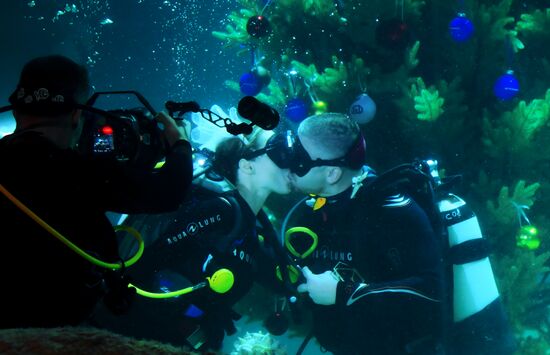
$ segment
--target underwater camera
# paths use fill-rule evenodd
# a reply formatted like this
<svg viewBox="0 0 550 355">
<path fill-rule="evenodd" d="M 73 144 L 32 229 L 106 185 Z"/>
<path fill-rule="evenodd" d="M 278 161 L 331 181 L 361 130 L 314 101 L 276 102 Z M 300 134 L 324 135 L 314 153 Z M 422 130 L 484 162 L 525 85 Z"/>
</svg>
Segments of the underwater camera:
<svg viewBox="0 0 550 355">
<path fill-rule="evenodd" d="M 88 100 L 83 111 L 84 126 L 79 145 L 79 150 L 86 155 L 110 157 L 120 161 L 128 162 L 146 168 L 153 168 L 156 163 L 164 157 L 166 150 L 160 129 L 154 119 L 156 112 L 142 95 L 134 91 L 115 91 L 113 92 L 97 92 Z M 97 109 L 91 110 L 99 97 L 109 95 L 135 95 L 143 106 L 134 108 L 109 110 L 105 111 Z"/>
<path fill-rule="evenodd" d="M 167 149 L 161 130 L 154 119 L 156 112 L 146 99 L 139 93 L 135 91 L 111 91 L 109 92 L 97 92 L 82 106 L 85 122 L 82 135 L 79 144 L 80 151 L 86 155 L 110 157 L 122 161 L 131 163 L 137 166 L 150 169 L 165 156 Z M 234 135 L 251 133 L 254 125 L 267 130 L 275 129 L 279 122 L 279 115 L 276 110 L 252 97 L 247 96 L 241 99 L 238 106 L 238 112 L 244 118 L 250 121 L 250 123 L 236 123 L 209 110 L 200 108 L 199 104 L 193 101 L 189 102 L 180 102 L 166 101 L 165 106 L 171 116 L 176 120 L 183 120 L 184 113 L 193 112 L 199 113 L 206 120 Z M 143 106 L 126 109 L 102 110 L 94 108 L 97 98 L 109 95 L 134 95 Z"/>
</svg>

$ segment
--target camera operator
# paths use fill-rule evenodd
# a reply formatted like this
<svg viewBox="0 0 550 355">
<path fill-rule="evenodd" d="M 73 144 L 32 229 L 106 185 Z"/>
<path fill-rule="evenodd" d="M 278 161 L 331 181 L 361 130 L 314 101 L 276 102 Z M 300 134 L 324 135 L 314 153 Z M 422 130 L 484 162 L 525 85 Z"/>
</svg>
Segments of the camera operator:
<svg viewBox="0 0 550 355">
<path fill-rule="evenodd" d="M 31 60 L 23 68 L 18 86 L 10 98 L 16 123 L 16 131 L 0 140 L 0 185 L 39 217 L 85 252 L 105 262 L 116 263 L 120 261 L 115 233 L 105 214 L 106 210 L 124 213 L 160 213 L 176 209 L 185 196 L 192 179 L 191 149 L 186 132 L 168 115 L 161 113 L 154 118 L 164 126 L 164 136 L 169 147 L 164 166 L 156 171 L 146 171 L 112 159 L 79 155 L 74 149 L 82 132 L 83 122 L 81 111 L 74 105 L 83 104 L 89 96 L 88 72 L 84 67 L 63 56 L 47 56 Z M 2 218 L 2 245 L 0 249 L 0 269 L 2 273 L 3 293 L 0 305 L 0 328 L 29 327 L 49 327 L 83 324 L 106 292 L 106 276 L 114 272 L 97 267 L 64 245 L 17 206 L 3 193 L 0 197 L 0 214 Z"/>
</svg>

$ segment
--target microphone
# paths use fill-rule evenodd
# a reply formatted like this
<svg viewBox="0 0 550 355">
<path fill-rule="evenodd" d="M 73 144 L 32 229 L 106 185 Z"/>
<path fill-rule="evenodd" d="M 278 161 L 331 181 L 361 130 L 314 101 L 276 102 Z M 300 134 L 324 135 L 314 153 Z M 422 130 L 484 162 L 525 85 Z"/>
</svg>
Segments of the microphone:
<svg viewBox="0 0 550 355">
<path fill-rule="evenodd" d="M 265 130 L 273 130 L 279 124 L 280 118 L 278 112 L 267 104 L 261 102 L 252 96 L 245 96 L 239 101 L 237 110 L 240 116 L 251 121 L 254 124 Z"/>
</svg>

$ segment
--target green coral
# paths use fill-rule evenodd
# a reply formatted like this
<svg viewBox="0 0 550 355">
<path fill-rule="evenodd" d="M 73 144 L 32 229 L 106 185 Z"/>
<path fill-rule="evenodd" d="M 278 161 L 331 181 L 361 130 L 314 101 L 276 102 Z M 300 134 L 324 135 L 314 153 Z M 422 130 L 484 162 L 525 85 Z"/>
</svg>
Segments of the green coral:
<svg viewBox="0 0 550 355">
<path fill-rule="evenodd" d="M 347 65 L 349 76 L 351 78 L 356 78 L 361 83 L 366 83 L 367 76 L 371 74 L 370 68 L 366 67 L 363 59 L 354 55 L 351 61 Z M 360 89 L 364 89 L 361 86 Z"/>
<path fill-rule="evenodd" d="M 544 99 L 534 99 L 528 104 L 524 101 L 520 101 L 516 108 L 510 112 L 505 112 L 499 120 L 492 124 L 486 113 L 483 124 L 484 132 L 483 143 L 493 155 L 498 155 L 500 151 L 508 149 L 515 150 L 528 147 L 532 141 L 534 135 L 543 127 L 547 124 L 550 119 L 550 89 L 548 89 Z"/>
<path fill-rule="evenodd" d="M 330 0 L 277 0 L 277 6 L 281 9 L 287 11 L 291 9 L 301 14 L 306 14 L 310 16 L 321 17 L 325 17 L 329 15 L 335 11 L 335 6 L 334 1 Z"/>
<path fill-rule="evenodd" d="M 290 66 L 303 78 L 305 83 L 310 86 L 315 94 L 319 94 L 328 99 L 329 104 L 342 95 L 345 95 L 351 87 L 355 88 L 354 91 L 357 92 L 365 88 L 366 78 L 371 72 L 370 68 L 366 67 L 363 59 L 354 55 L 348 63 L 339 60 L 337 56 L 332 56 L 332 67 L 326 67 L 321 73 L 314 64 L 307 65 L 296 60 L 291 61 Z"/>
<path fill-rule="evenodd" d="M 516 52 L 525 48 L 524 43 L 517 37 L 521 33 L 540 33 L 546 31 L 550 26 L 550 8 L 545 11 L 537 9 L 531 14 L 521 14 L 517 23 L 515 17 L 505 15 L 509 13 L 512 2 L 511 0 L 504 0 L 498 5 L 488 9 L 483 17 L 486 22 L 491 18 L 493 19 L 490 32 L 492 39 L 498 41 L 509 40 L 512 49 Z"/>
<path fill-rule="evenodd" d="M 260 93 L 256 96 L 259 100 L 275 107 L 283 107 L 286 101 L 285 96 L 279 84 L 275 81 L 273 79 L 267 87 L 268 94 L 264 92 Z M 230 89 L 235 91 L 240 92 L 240 88 L 239 83 L 231 80 L 226 80 L 224 83 L 225 86 Z"/>
<path fill-rule="evenodd" d="M 547 31 L 550 27 L 550 7 L 546 11 L 536 10 L 531 14 L 522 14 L 519 20 L 516 25 L 516 31 L 521 32 L 542 32 Z"/>
<path fill-rule="evenodd" d="M 304 11 L 313 15 L 320 16 L 324 16 L 328 15 L 333 12 L 335 9 L 333 0 L 301 0 L 303 5 Z M 298 0 L 291 0 L 296 1 Z"/>
<path fill-rule="evenodd" d="M 315 65 L 315 64 L 306 65 L 296 60 L 291 61 L 292 66 L 305 81 L 311 84 L 314 89 L 328 94 L 332 94 L 344 85 L 348 77 L 348 71 L 344 62 L 339 60 L 336 56 L 332 56 L 332 67 L 325 68 L 322 73 L 319 73 Z"/>
<path fill-rule="evenodd" d="M 248 42 L 251 38 L 247 32 L 246 27 L 249 18 L 259 13 L 259 10 L 255 1 L 249 0 L 240 0 L 239 2 L 243 7 L 237 12 L 233 11 L 227 16 L 230 23 L 226 25 L 225 32 L 217 31 L 212 31 L 213 36 L 225 42 L 225 46 L 230 46 L 241 45 Z"/>
<path fill-rule="evenodd" d="M 496 22 L 493 26 L 493 38 L 496 40 L 509 41 L 510 45 L 514 52 L 517 52 L 525 48 L 524 44 L 518 37 L 518 31 L 515 29 L 509 29 L 510 25 L 514 23 L 515 19 L 512 17 L 505 17 L 496 21 Z"/>
<path fill-rule="evenodd" d="M 405 0 L 403 6 L 407 13 L 414 16 L 414 17 L 419 18 L 422 16 L 422 9 L 423 9 L 425 5 L 425 1 L 423 0 Z"/>
<path fill-rule="evenodd" d="M 419 49 L 420 49 L 420 41 L 416 41 L 412 47 L 407 51 L 406 58 L 406 62 L 405 64 L 408 70 L 411 70 L 417 67 L 419 63 L 419 61 L 417 57 Z"/>
<path fill-rule="evenodd" d="M 262 92 L 256 96 L 259 100 L 268 104 L 275 107 L 280 107 L 284 106 L 286 102 L 285 98 L 285 94 L 280 86 L 275 80 L 271 80 L 268 86 L 268 90 L 269 94 Z"/>
<path fill-rule="evenodd" d="M 387 94 L 391 93 L 395 94 L 397 104 L 403 111 L 407 117 L 410 116 L 409 107 L 412 109 L 409 98 L 409 87 L 405 84 L 416 79 L 410 79 L 411 73 L 420 63 L 417 57 L 421 45 L 420 41 L 416 41 L 412 46 L 408 47 L 404 54 L 404 64 L 392 73 L 384 73 L 379 66 L 372 66 L 370 72 L 370 79 L 369 92 L 374 92 Z M 405 93 L 405 100 L 400 95 L 401 93 Z"/>
<path fill-rule="evenodd" d="M 492 201 L 487 201 L 487 209 L 492 215 L 494 220 L 498 221 L 500 223 L 508 225 L 512 224 L 517 218 L 518 208 L 529 208 L 534 204 L 535 198 L 535 194 L 540 187 L 540 183 L 536 182 L 527 186 L 525 180 L 521 180 L 516 183 L 512 194 L 510 197 L 508 185 L 501 188 L 496 202 Z"/>
<path fill-rule="evenodd" d="M 417 118 L 422 121 L 434 121 L 438 119 L 443 112 L 444 99 L 439 96 L 439 91 L 433 87 L 427 88 L 422 78 L 418 77 L 415 83 L 412 84 L 410 90 L 410 95 L 414 101 L 414 107 L 417 112 Z"/>
<path fill-rule="evenodd" d="M 509 40 L 512 48 L 516 52 L 524 48 L 524 45 L 518 37 L 518 32 L 514 27 L 515 18 L 508 15 L 512 6 L 513 0 L 502 0 L 500 3 L 492 6 L 480 6 L 481 20 L 484 26 L 488 28 L 489 37 L 494 41 L 500 42 Z"/>
<path fill-rule="evenodd" d="M 499 289 L 502 295 L 507 310 L 516 330 L 521 331 L 525 324 L 528 313 L 528 309 L 537 302 L 536 297 L 533 297 L 540 288 L 539 280 L 539 276 L 544 273 L 550 271 L 546 264 L 550 259 L 550 252 L 539 254 L 535 252 L 516 249 L 513 255 L 502 257 L 499 261 L 493 262 L 499 281 Z"/>
</svg>

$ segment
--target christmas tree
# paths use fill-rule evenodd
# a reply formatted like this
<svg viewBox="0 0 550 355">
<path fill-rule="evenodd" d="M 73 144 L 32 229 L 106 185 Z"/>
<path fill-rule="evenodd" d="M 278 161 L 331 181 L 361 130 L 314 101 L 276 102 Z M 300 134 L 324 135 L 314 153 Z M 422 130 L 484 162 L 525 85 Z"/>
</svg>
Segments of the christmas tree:
<svg viewBox="0 0 550 355">
<path fill-rule="evenodd" d="M 491 245 L 491 257 L 499 288 L 518 339 L 520 354 L 544 354 L 550 349 L 549 309 L 550 285 L 546 278 L 550 270 L 550 183 L 547 178 L 550 169 L 550 123 L 550 53 L 544 48 L 550 41 L 550 8 L 547 1 L 482 0 L 446 1 L 412 0 L 391 1 L 327 0 L 278 0 L 272 1 L 238 0 L 240 8 L 228 14 L 225 30 L 212 32 L 230 51 L 251 57 L 250 72 L 226 82 L 227 86 L 269 103 L 283 113 L 283 128 L 293 128 L 306 116 L 325 111 L 348 113 L 360 123 L 367 142 L 369 164 L 379 171 L 416 158 L 436 158 L 447 174 L 462 174 L 463 181 L 457 192 L 470 204 L 478 216 L 485 236 Z"/>
</svg>

